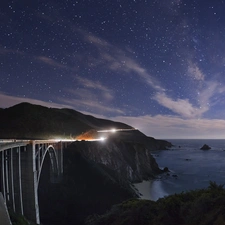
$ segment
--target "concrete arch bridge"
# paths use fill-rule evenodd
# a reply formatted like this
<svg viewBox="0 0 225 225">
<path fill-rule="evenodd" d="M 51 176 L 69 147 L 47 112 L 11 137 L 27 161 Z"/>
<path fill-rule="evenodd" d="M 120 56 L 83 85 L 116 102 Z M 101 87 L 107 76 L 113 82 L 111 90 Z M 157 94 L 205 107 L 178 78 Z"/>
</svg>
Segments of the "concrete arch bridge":
<svg viewBox="0 0 225 225">
<path fill-rule="evenodd" d="M 62 140 L 64 141 L 54 140 L 0 140 L 0 176 L 1 174 L 0 188 L 6 203 L 14 212 L 24 215 L 28 219 L 40 225 L 40 220 L 38 198 L 38 187 L 44 161 L 47 155 L 49 155 L 51 164 L 50 175 L 51 182 L 58 183 L 62 179 L 63 173 L 63 150 L 73 141 L 69 140 Z"/>
</svg>

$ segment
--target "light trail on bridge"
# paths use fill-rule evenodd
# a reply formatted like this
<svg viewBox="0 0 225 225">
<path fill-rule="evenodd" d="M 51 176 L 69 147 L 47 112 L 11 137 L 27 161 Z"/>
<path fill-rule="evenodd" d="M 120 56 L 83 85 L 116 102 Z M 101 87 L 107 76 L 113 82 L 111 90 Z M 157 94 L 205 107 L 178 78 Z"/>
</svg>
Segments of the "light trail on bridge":
<svg viewBox="0 0 225 225">
<path fill-rule="evenodd" d="M 35 142 L 36 144 L 41 143 L 48 143 L 67 142 L 84 141 L 103 141 L 108 138 L 104 137 L 99 137 L 101 138 L 91 139 L 62 139 L 58 138 L 54 139 L 36 140 L 32 140 L 18 139 L 0 139 L 0 152 L 2 148 L 5 148 L 5 146 L 9 146 L 8 145 L 13 147 L 14 145 L 17 146 L 23 146 L 30 143 Z"/>
<path fill-rule="evenodd" d="M 0 139 L 0 144 L 9 143 L 29 143 L 33 141 L 38 142 L 43 142 L 41 143 L 46 142 L 46 143 L 49 142 L 66 142 L 77 141 L 74 139 L 63 139 L 57 138 L 55 139 L 43 139 L 45 140 L 39 139 L 30 140 L 22 139 Z"/>
<path fill-rule="evenodd" d="M 105 130 L 98 130 L 97 132 L 101 133 L 99 132 L 104 133 L 113 133 L 123 131 L 128 131 L 139 130 L 135 128 L 122 129 L 118 129 L 112 128 L 113 129 Z"/>
</svg>

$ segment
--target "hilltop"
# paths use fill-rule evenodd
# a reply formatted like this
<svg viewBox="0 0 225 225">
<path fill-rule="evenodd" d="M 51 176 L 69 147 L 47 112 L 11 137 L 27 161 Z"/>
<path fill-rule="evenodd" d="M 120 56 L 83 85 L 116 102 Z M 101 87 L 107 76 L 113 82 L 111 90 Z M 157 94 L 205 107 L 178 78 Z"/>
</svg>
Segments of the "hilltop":
<svg viewBox="0 0 225 225">
<path fill-rule="evenodd" d="M 99 130 L 105 130 L 114 128 L 119 129 L 133 129 L 133 127 L 123 123 L 94 117 L 90 115 L 86 115 L 74 110 L 64 108 L 60 109 L 56 108 L 50 108 L 38 105 L 34 105 L 29 103 L 21 103 L 14 106 L 0 110 L 0 138 L 4 139 L 50 139 L 54 138 L 61 139 L 66 138 L 81 139 L 99 138 L 101 134 L 96 132 Z M 145 135 L 137 130 L 131 130 L 127 131 L 121 131 L 110 135 L 110 137 L 122 140 L 134 142 L 143 143 L 150 146 L 154 149 L 164 149 L 170 146 L 170 143 L 163 141 L 159 141 Z"/>
<path fill-rule="evenodd" d="M 99 129 L 104 128 L 108 126 L 116 126 L 122 128 L 129 128 L 131 127 L 121 123 L 117 123 L 109 121 L 102 119 L 98 119 L 94 117 L 89 115 L 85 115 L 77 111 L 70 109 L 63 108 L 63 109 L 54 108 L 50 108 L 38 105 L 34 105 L 29 103 L 20 103 L 20 104 L 1 110 L 0 111 L 0 138 L 14 138 L 41 139 L 56 138 L 54 137 L 68 138 L 75 137 L 83 133 L 92 129 Z"/>
</svg>

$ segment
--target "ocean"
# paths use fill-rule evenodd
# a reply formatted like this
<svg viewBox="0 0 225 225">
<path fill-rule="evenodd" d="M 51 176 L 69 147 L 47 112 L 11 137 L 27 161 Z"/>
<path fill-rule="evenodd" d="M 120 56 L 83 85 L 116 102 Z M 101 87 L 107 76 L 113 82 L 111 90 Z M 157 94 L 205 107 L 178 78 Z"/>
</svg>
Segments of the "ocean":
<svg viewBox="0 0 225 225">
<path fill-rule="evenodd" d="M 218 184 L 225 184 L 225 140 L 215 140 L 217 139 L 209 140 L 184 140 L 178 139 L 176 140 L 169 140 L 174 146 L 170 150 L 166 150 L 156 151 L 152 152 L 153 157 L 155 158 L 160 168 L 168 167 L 169 171 L 170 169 L 169 175 L 164 174 L 157 179 L 135 184 L 135 186 L 139 191 L 142 195 L 141 198 L 145 199 L 156 200 L 162 197 L 176 193 L 179 193 L 195 189 L 207 188 L 210 181 L 214 181 Z M 209 150 L 199 150 L 205 144 L 209 145 L 212 148 Z"/>
</svg>

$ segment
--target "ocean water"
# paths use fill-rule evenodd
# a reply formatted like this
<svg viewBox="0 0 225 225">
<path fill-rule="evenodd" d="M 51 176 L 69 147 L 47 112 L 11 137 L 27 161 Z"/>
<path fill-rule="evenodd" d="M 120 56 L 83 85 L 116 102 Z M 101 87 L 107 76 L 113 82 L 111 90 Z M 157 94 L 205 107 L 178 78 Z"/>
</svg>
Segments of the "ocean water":
<svg viewBox="0 0 225 225">
<path fill-rule="evenodd" d="M 153 157 L 155 158 L 160 168 L 168 167 L 170 171 L 169 175 L 164 174 L 155 180 L 147 181 L 134 185 L 139 191 L 142 195 L 141 198 L 153 200 L 157 200 L 158 198 L 166 196 L 171 194 L 184 192 L 189 190 L 196 189 L 204 188 L 208 187 L 210 181 L 214 181 L 218 184 L 225 184 L 225 140 L 212 140 L 169 140 L 174 146 L 169 150 L 165 150 L 152 152 Z M 210 146 L 212 150 L 199 150 L 205 144 Z"/>
</svg>

